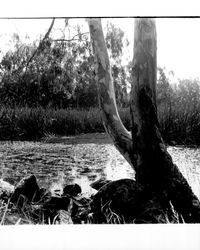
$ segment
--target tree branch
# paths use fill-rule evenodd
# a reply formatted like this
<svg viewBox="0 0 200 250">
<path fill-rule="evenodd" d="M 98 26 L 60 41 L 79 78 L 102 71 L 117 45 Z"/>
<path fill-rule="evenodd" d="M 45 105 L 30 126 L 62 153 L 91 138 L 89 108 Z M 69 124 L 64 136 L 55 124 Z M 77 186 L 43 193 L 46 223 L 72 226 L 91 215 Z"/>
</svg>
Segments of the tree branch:
<svg viewBox="0 0 200 250">
<path fill-rule="evenodd" d="M 83 32 L 85 33 L 77 34 L 70 39 L 55 39 L 52 41 L 58 41 L 62 42 L 63 41 L 67 42 L 76 41 L 74 40 L 80 41 L 80 39 L 75 39 L 75 37 L 80 36 L 82 36 L 86 34 L 89 34 L 89 32 Z"/>
<path fill-rule="evenodd" d="M 26 70 L 24 71 L 26 71 L 30 63 L 33 59 L 35 55 L 39 52 L 46 39 L 48 38 L 51 31 L 53 27 L 55 20 L 55 19 L 54 17 L 49 28 L 42 40 L 40 42 L 38 46 L 28 61 L 26 65 Z"/>
</svg>

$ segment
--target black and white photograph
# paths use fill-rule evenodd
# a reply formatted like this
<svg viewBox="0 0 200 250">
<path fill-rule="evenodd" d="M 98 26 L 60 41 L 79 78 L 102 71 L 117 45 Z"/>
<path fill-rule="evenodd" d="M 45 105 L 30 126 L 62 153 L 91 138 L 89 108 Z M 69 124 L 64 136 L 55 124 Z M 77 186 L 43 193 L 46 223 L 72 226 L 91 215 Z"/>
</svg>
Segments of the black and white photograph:
<svg viewBox="0 0 200 250">
<path fill-rule="evenodd" d="M 200 41 L 200 17 L 163 16 L 88 16 L 20 16 L 0 17 L 0 220 L 1 228 L 18 228 L 26 226 L 33 228 L 47 226 L 53 230 L 60 226 L 69 228 L 82 227 L 101 226 L 114 228 L 125 226 L 132 228 L 162 225 L 174 227 L 178 225 L 198 225 L 200 221 Z"/>
</svg>

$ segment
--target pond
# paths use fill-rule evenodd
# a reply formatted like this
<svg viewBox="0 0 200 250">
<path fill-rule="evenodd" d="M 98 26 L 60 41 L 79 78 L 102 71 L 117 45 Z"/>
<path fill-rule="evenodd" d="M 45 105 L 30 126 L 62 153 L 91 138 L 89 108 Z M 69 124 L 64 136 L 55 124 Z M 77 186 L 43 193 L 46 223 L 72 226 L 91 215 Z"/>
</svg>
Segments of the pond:
<svg viewBox="0 0 200 250">
<path fill-rule="evenodd" d="M 82 188 L 83 193 L 86 195 L 90 195 L 94 190 L 90 188 L 90 184 L 101 177 L 111 180 L 116 180 L 122 178 L 134 178 L 134 172 L 131 167 L 115 148 L 105 134 L 88 134 L 72 137 L 50 138 L 43 142 L 23 142 L 19 141 L 11 142 L 0 142 L 0 178 L 4 179 L 13 184 L 15 184 L 22 178 L 27 175 L 32 173 L 35 174 L 41 187 L 49 188 L 54 185 L 61 186 L 71 183 L 78 183 Z M 173 159 L 187 179 L 196 195 L 200 198 L 200 148 L 195 149 L 183 147 L 168 147 L 168 150 L 172 156 Z"/>
</svg>

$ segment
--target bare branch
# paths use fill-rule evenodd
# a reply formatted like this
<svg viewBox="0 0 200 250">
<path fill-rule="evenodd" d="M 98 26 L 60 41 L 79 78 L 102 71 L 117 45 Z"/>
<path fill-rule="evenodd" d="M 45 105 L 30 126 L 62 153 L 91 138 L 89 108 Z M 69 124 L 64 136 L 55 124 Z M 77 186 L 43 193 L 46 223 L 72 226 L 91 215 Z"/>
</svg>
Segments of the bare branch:
<svg viewBox="0 0 200 250">
<path fill-rule="evenodd" d="M 55 19 L 54 17 L 49 28 L 44 37 L 40 42 L 38 46 L 28 61 L 26 66 L 26 70 L 24 71 L 26 71 L 30 63 L 33 59 L 35 55 L 39 52 L 42 47 L 42 46 L 47 38 L 48 38 L 51 31 L 53 27 L 55 20 Z"/>
<path fill-rule="evenodd" d="M 66 42 L 79 41 L 81 42 L 81 41 L 88 41 L 85 39 L 83 39 L 80 41 L 80 39 L 54 39 L 51 41 L 58 42 Z"/>
<path fill-rule="evenodd" d="M 52 21 L 52 22 L 49 28 L 42 41 L 41 40 L 41 44 L 43 42 L 48 38 L 51 31 L 53 27 L 55 21 L 55 17 Z"/>
<path fill-rule="evenodd" d="M 67 42 L 76 41 L 80 41 L 80 39 L 75 39 L 75 37 L 80 36 L 82 36 L 86 34 L 89 34 L 89 32 L 85 32 L 83 33 L 77 34 L 70 39 L 54 39 L 53 41 Z"/>
</svg>

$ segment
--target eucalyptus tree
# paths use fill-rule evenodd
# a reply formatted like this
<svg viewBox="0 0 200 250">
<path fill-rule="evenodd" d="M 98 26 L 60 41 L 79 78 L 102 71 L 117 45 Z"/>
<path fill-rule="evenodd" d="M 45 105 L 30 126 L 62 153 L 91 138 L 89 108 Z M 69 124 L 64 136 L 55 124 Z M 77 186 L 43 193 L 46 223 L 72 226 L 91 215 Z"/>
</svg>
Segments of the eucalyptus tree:
<svg viewBox="0 0 200 250">
<path fill-rule="evenodd" d="M 187 181 L 174 163 L 163 141 L 157 116 L 156 93 L 157 71 L 157 37 L 155 19 L 143 18 L 135 19 L 134 38 L 134 54 L 132 68 L 132 83 L 130 109 L 131 125 L 131 132 L 126 130 L 119 116 L 116 104 L 115 94 L 110 63 L 100 19 L 96 18 L 88 20 L 95 58 L 96 79 L 98 84 L 98 89 L 99 103 L 103 122 L 105 129 L 112 139 L 114 144 L 119 151 L 129 163 L 135 171 L 136 193 L 138 188 L 138 193 L 140 187 L 151 193 L 161 202 L 163 210 L 170 206 L 168 204 L 172 204 L 174 209 L 182 216 L 185 222 L 200 222 L 200 202 L 193 192 Z"/>
</svg>

